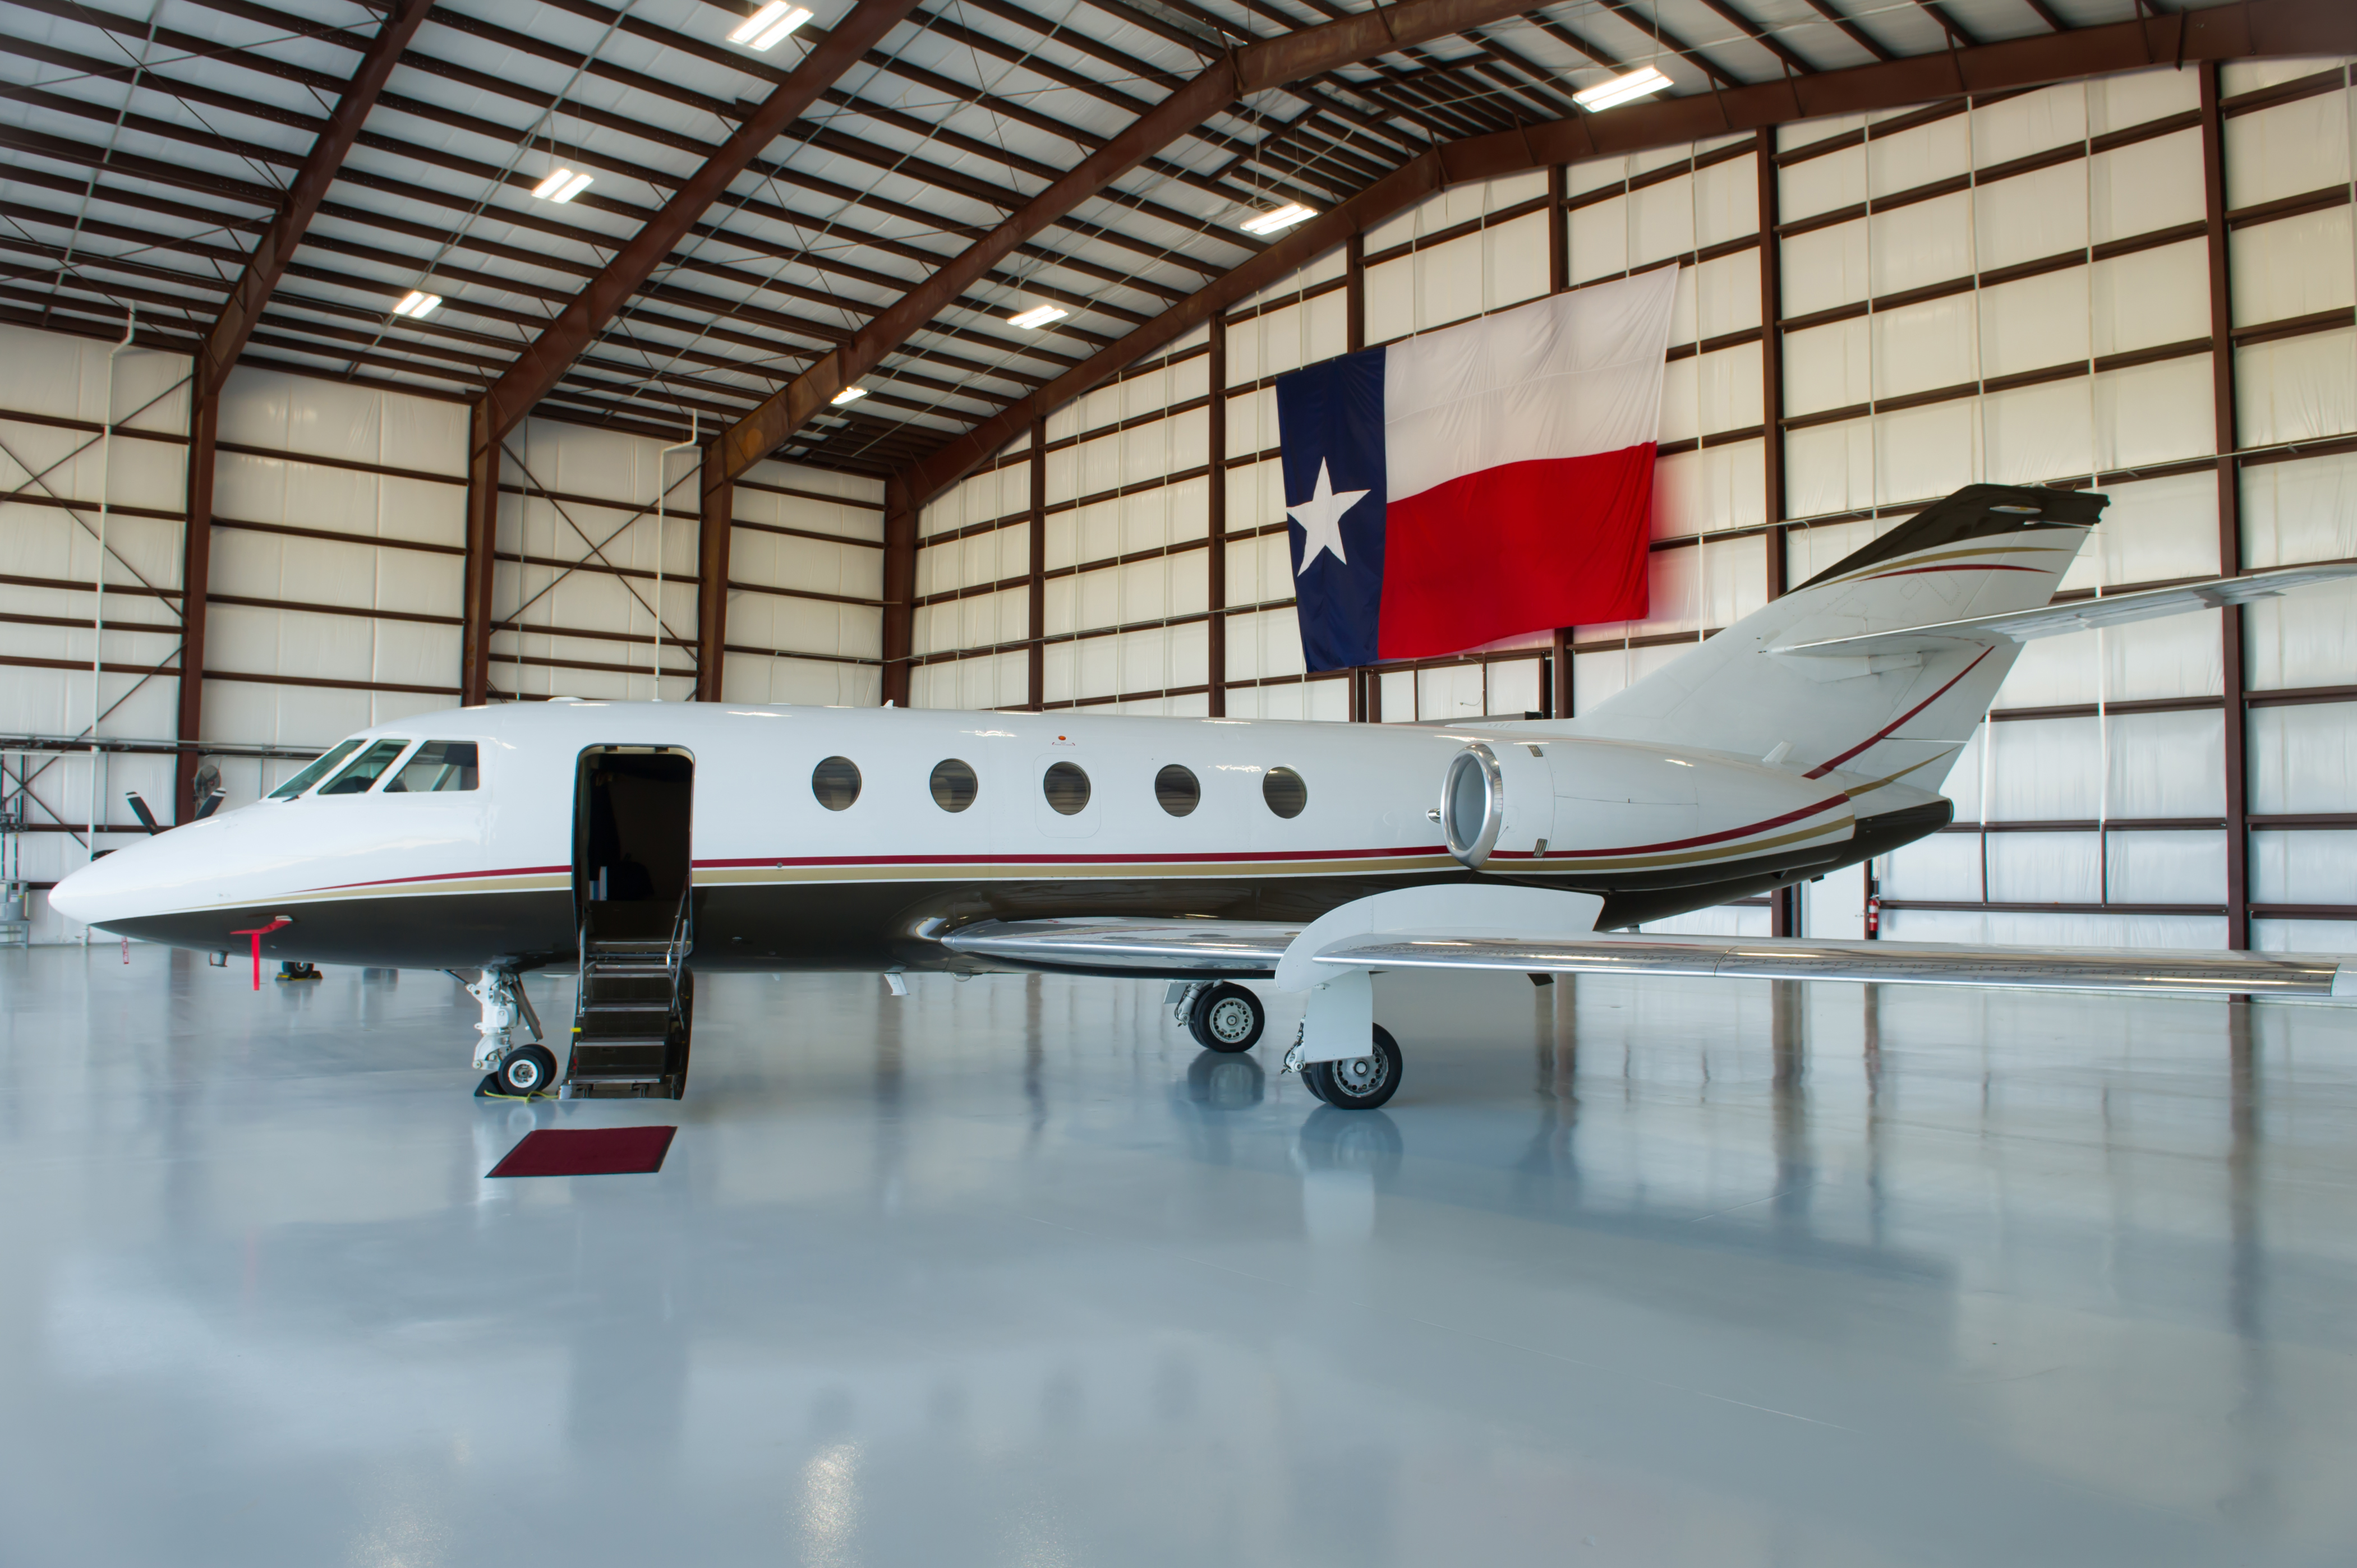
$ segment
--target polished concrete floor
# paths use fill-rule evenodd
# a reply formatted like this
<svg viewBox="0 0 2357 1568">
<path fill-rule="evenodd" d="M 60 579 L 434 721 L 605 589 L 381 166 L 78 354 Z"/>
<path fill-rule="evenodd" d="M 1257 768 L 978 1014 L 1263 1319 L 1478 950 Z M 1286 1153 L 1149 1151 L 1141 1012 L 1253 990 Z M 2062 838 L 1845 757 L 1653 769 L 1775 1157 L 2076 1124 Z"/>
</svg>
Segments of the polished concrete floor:
<svg viewBox="0 0 2357 1568">
<path fill-rule="evenodd" d="M 1719 983 L 1381 980 L 1378 1006 L 1408 1053 L 1405 1089 L 1383 1113 L 1323 1109 L 1275 1067 L 1296 1015 L 1281 1006 L 1252 1058 L 1200 1057 L 1169 1025 L 1157 983 L 922 978 L 899 1001 L 873 977 L 707 977 L 688 1100 L 520 1106 L 469 1099 L 472 1006 L 446 975 L 347 971 L 253 995 L 243 970 L 111 944 L 0 957 L 0 1563 L 43 1564 L 2347 1564 L 2357 1538 L 2357 1011 Z M 682 1126 L 661 1176 L 490 1182 L 482 1175 L 530 1127 L 655 1122 Z M 543 1014 L 565 1015 L 564 983 L 533 981 Z"/>
</svg>

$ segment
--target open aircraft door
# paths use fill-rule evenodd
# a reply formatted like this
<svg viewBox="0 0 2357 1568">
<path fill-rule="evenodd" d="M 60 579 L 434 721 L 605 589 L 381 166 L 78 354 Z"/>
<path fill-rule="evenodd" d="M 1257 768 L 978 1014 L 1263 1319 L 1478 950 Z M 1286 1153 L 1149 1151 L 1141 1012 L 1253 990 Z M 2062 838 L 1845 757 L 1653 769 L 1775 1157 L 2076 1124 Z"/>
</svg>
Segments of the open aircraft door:
<svg viewBox="0 0 2357 1568">
<path fill-rule="evenodd" d="M 577 763 L 573 843 L 573 880 L 580 940 L 579 979 L 567 1085 L 572 1095 L 679 1098 L 683 1094 L 692 1025 L 693 976 L 686 964 L 694 946 L 692 840 L 694 759 L 683 747 L 616 745 L 585 748 Z"/>
</svg>

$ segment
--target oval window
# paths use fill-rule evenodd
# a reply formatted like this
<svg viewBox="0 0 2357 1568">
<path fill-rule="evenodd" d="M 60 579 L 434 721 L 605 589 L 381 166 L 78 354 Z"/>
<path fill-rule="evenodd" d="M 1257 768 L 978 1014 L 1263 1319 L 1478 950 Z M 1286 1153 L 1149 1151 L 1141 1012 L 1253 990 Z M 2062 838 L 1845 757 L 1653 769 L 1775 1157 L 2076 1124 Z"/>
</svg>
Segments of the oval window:
<svg viewBox="0 0 2357 1568">
<path fill-rule="evenodd" d="M 1272 768 L 1264 777 L 1263 790 L 1265 800 L 1271 811 L 1281 818 L 1290 819 L 1298 816 L 1306 807 L 1308 800 L 1307 785 L 1299 775 L 1289 768 Z"/>
<path fill-rule="evenodd" d="M 960 812 L 971 806 L 978 792 L 978 780 L 973 768 L 962 759 L 948 758 L 936 765 L 930 777 L 931 794 L 937 805 L 945 811 Z"/>
<path fill-rule="evenodd" d="M 1042 789 L 1047 802 L 1060 814 L 1075 815 L 1084 810 L 1089 802 L 1092 789 L 1088 776 L 1077 764 L 1060 760 L 1046 770 L 1042 779 Z"/>
<path fill-rule="evenodd" d="M 1169 815 L 1180 817 L 1189 814 L 1200 802 L 1200 793 L 1199 781 L 1194 774 L 1183 765 L 1172 764 L 1161 768 L 1156 777 L 1155 787 L 1157 802 Z"/>
<path fill-rule="evenodd" d="M 859 769 L 849 758 L 834 755 L 821 761 L 814 769 L 812 778 L 813 793 L 820 804 L 829 810 L 840 811 L 851 806 L 859 796 L 862 781 Z"/>
</svg>

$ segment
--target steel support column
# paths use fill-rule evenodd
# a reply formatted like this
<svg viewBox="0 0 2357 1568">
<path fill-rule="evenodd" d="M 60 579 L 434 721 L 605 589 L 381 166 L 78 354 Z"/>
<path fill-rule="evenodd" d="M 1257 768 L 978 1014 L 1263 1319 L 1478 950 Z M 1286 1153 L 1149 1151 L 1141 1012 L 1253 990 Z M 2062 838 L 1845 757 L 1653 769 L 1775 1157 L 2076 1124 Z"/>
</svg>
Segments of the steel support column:
<svg viewBox="0 0 2357 1568">
<path fill-rule="evenodd" d="M 493 624 L 493 585 L 502 456 L 500 434 L 491 429 L 488 407 L 479 402 L 471 408 L 463 570 L 460 687 L 462 705 L 474 706 L 488 703 L 490 695 L 490 643 Z"/>
<path fill-rule="evenodd" d="M 1772 600 L 1787 591 L 1786 498 L 1783 467 L 1781 245 L 1777 231 L 1780 211 L 1779 172 L 1775 158 L 1777 137 L 1773 127 L 1761 127 L 1755 133 L 1756 213 L 1759 229 L 1758 257 L 1762 324 L 1763 498 L 1768 527 L 1763 535 L 1766 596 Z M 1800 890 L 1787 886 L 1770 893 L 1771 936 L 1785 937 L 1800 935 Z"/>
<path fill-rule="evenodd" d="M 724 702 L 728 581 L 733 534 L 734 483 L 716 460 L 717 440 L 705 444 L 699 453 L 700 522 L 698 557 L 698 635 L 696 699 L 708 702 Z"/>
<path fill-rule="evenodd" d="M 2216 502 L 2220 574 L 2239 575 L 2244 568 L 2240 516 L 2232 298 L 2222 122 L 2218 65 L 2212 60 L 2199 66 L 2201 134 L 2212 345 Z M 2221 612 L 2223 688 L 2226 947 L 2246 950 L 2250 935 L 2244 611 L 2240 606 L 2227 606 Z"/>
<path fill-rule="evenodd" d="M 1224 316 L 1215 314 L 1208 323 L 1207 485 L 1207 605 L 1210 614 L 1207 633 L 1208 713 L 1212 717 L 1225 717 L 1227 672 L 1225 612 L 1227 595 L 1227 427 L 1224 401 L 1228 377 L 1227 325 Z"/>
<path fill-rule="evenodd" d="M 1047 424 L 1044 419 L 1034 423 L 1031 430 L 1028 466 L 1030 517 L 1028 545 L 1027 632 L 1028 703 L 1033 712 L 1045 709 L 1045 606 L 1047 470 Z"/>
<path fill-rule="evenodd" d="M 177 725 L 178 752 L 173 811 L 176 822 L 191 820 L 200 750 L 212 510 L 220 398 L 229 374 L 249 339 L 402 53 L 427 16 L 433 0 L 398 0 L 356 63 L 348 85 L 288 186 L 280 209 L 260 237 L 193 360 L 182 567 L 182 636 Z"/>
<path fill-rule="evenodd" d="M 919 512 L 905 486 L 896 479 L 887 481 L 885 501 L 882 632 L 883 700 L 887 704 L 906 708 L 910 704 L 914 597 Z"/>
<path fill-rule="evenodd" d="M 1548 285 L 1550 295 L 1564 293 L 1570 288 L 1568 187 L 1567 167 L 1560 163 L 1548 166 Z M 1574 709 L 1573 659 L 1572 650 L 1576 628 L 1555 628 L 1550 661 L 1551 688 L 1544 695 L 1548 716 L 1558 719 L 1572 716 Z"/>
</svg>

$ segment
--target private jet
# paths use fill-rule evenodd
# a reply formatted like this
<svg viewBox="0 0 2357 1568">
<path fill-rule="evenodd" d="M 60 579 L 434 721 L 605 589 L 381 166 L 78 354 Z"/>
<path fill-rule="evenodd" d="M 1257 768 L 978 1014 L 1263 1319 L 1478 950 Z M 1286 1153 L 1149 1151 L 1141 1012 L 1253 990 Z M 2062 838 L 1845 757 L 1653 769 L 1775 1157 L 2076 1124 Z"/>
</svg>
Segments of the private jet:
<svg viewBox="0 0 2357 1568">
<path fill-rule="evenodd" d="M 259 801 L 158 832 L 67 876 L 52 897 L 68 918 L 124 936 L 219 953 L 301 961 L 478 972 L 477 1065 L 488 1092 L 678 1097 L 685 1086 L 697 972 L 845 970 L 885 974 L 1032 971 L 1166 980 L 1176 1024 L 1213 1052 L 1254 1047 L 1266 1022 L 1258 981 L 1306 997 L 1301 1032 L 1284 1059 L 1323 1101 L 1350 1110 L 1383 1105 L 1402 1081 L 1401 1047 L 1374 1017 L 1372 972 L 1426 969 L 1727 976 L 2357 998 L 2357 958 L 2228 952 L 2111 951 L 1650 935 L 1629 929 L 1815 877 L 1937 832 L 1953 815 L 1939 788 L 2027 639 L 2277 595 L 2356 572 L 2351 564 L 2296 568 L 2054 605 L 2049 602 L 2108 498 L 2054 489 L 1975 485 L 1958 491 L 1577 718 L 1419 726 L 1103 715 L 555 700 L 424 714 L 345 738 Z M 525 972 L 571 963 L 579 981 L 564 1074 L 520 982 Z"/>
</svg>

